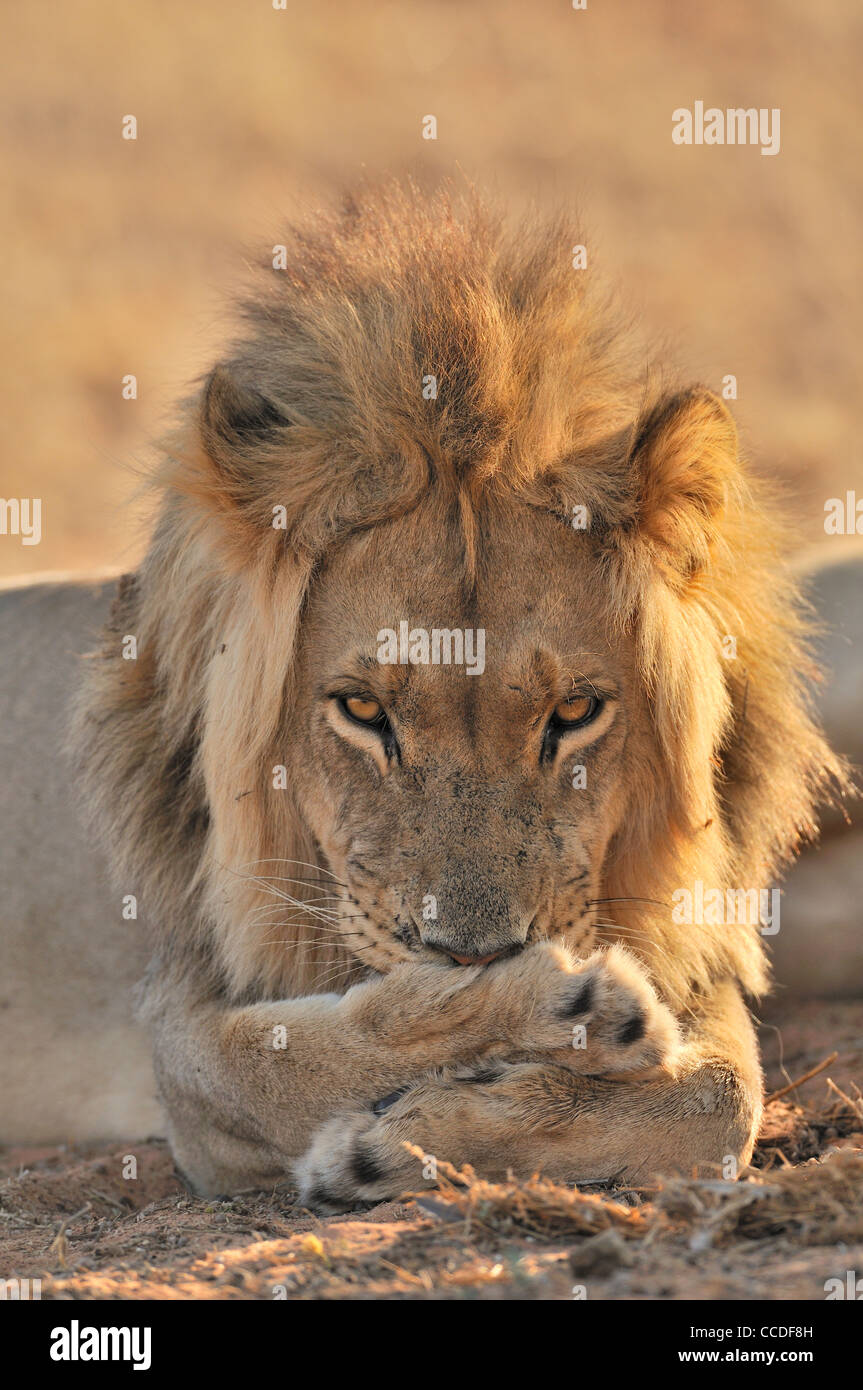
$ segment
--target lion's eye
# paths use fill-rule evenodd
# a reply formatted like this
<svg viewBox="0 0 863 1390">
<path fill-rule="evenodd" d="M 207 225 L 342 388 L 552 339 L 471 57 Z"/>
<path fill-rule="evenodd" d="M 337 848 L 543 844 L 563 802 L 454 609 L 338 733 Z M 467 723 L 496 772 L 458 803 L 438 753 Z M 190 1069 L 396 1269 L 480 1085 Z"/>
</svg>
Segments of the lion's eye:
<svg viewBox="0 0 863 1390">
<path fill-rule="evenodd" d="M 568 699 L 560 701 L 555 707 L 552 718 L 558 725 L 564 728 L 576 728 L 588 723 L 595 717 L 599 710 L 600 702 L 597 697 L 590 695 L 579 695 Z"/>
<path fill-rule="evenodd" d="M 394 731 L 387 716 L 385 709 L 379 701 L 367 695 L 342 695 L 336 697 L 338 705 L 344 716 L 352 722 L 372 731 L 381 739 L 386 757 L 398 763 L 401 763 L 401 751 Z"/>
<path fill-rule="evenodd" d="M 543 741 L 541 755 L 541 762 L 549 762 L 553 760 L 557 752 L 561 740 L 568 732 L 579 729 L 593 722 L 602 707 L 603 702 L 600 697 L 593 695 L 575 695 L 557 703 L 547 724 Z"/>
<path fill-rule="evenodd" d="M 376 725 L 385 719 L 383 707 L 377 700 L 362 696 L 348 696 L 342 698 L 340 702 L 345 712 L 354 720 L 359 723 L 371 725 Z"/>
</svg>

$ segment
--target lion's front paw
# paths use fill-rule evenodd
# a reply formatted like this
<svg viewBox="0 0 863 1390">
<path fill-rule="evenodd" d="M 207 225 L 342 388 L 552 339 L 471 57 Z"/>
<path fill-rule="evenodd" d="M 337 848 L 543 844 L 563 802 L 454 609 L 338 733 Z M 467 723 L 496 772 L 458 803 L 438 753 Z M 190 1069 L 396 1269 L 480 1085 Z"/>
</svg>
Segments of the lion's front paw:
<svg viewBox="0 0 863 1390">
<path fill-rule="evenodd" d="M 404 1150 L 383 1144 L 383 1129 L 373 1109 L 338 1116 L 325 1123 L 316 1133 L 308 1150 L 294 1165 L 300 1190 L 299 1197 L 302 1205 L 321 1214 L 334 1214 L 346 1211 L 363 1203 L 380 1201 L 397 1196 L 408 1184 L 409 1173 L 416 1167 Z"/>
<path fill-rule="evenodd" d="M 530 1053 L 555 1053 L 555 1061 L 572 1069 L 597 1075 L 648 1071 L 671 1064 L 681 1041 L 677 1024 L 669 1009 L 659 1000 L 642 966 L 629 952 L 617 945 L 596 952 L 583 962 L 574 962 L 558 947 L 541 948 L 531 966 L 534 1005 L 518 1032 L 517 1043 Z"/>
<path fill-rule="evenodd" d="M 504 1078 L 520 1076 L 524 1069 L 495 1062 L 486 1068 L 476 1067 L 430 1075 L 361 1109 L 344 1112 L 328 1121 L 315 1133 L 308 1151 L 294 1164 L 302 1204 L 325 1215 L 343 1211 L 362 1203 L 386 1200 L 437 1183 L 436 1159 L 429 1156 L 424 1164 L 408 1151 L 407 1144 L 419 1147 L 427 1155 L 440 1154 L 458 1166 L 466 1161 L 480 1163 L 485 1170 L 499 1169 L 502 1161 L 510 1162 L 518 1147 L 518 1132 L 524 1130 L 521 1142 L 530 1143 L 526 1113 L 500 1083 Z M 540 1124 L 545 1118 L 541 1107 L 537 1110 L 531 1093 L 529 1106 Z"/>
<path fill-rule="evenodd" d="M 524 1072 L 539 1073 L 540 1067 L 512 1067 L 496 1062 L 485 1068 L 476 1067 L 429 1076 L 362 1109 L 343 1113 L 326 1122 L 315 1134 L 309 1149 L 294 1165 L 302 1204 L 323 1214 L 339 1213 L 364 1202 L 377 1202 L 437 1184 L 437 1153 L 456 1165 L 475 1162 L 487 1172 L 502 1170 L 517 1157 L 528 1172 L 534 1132 L 546 1119 L 542 1103 L 549 1091 L 541 1082 L 539 1106 L 532 1089 L 525 1100 L 517 1086 L 513 1091 L 504 1082 L 517 1082 Z M 427 1157 L 422 1164 L 405 1146 L 418 1146 Z"/>
</svg>

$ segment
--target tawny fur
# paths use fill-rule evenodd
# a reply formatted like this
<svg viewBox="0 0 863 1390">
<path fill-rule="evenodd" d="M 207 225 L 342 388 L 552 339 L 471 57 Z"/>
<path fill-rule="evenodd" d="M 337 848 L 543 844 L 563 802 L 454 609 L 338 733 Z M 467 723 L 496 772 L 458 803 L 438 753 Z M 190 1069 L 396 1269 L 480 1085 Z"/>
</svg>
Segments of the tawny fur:
<svg viewBox="0 0 863 1390">
<path fill-rule="evenodd" d="M 648 1030 L 667 1077 L 616 1089 L 616 1139 L 604 1157 L 586 1136 L 610 1133 L 607 1112 L 592 1130 L 580 1109 L 580 1144 L 518 1144 L 519 1162 L 575 1178 L 608 1166 L 642 1141 L 626 1127 L 660 1085 L 669 1118 L 704 1114 L 673 1089 L 716 1057 L 734 1113 L 710 1152 L 748 1154 L 759 1112 L 760 1077 L 740 996 L 762 992 L 767 980 L 758 926 L 676 926 L 669 907 L 674 891 L 699 879 L 710 888 L 768 886 L 815 826 L 816 803 L 845 780 L 811 713 L 807 616 L 783 559 L 782 525 L 764 489 L 740 463 L 734 425 L 724 405 L 704 389 L 674 390 L 645 374 L 610 301 L 566 255 L 575 235 L 565 219 L 511 229 L 473 200 L 389 187 L 288 236 L 288 270 L 264 270 L 245 308 L 246 332 L 201 389 L 160 467 L 161 510 L 147 559 L 122 590 L 82 700 L 77 736 L 87 787 L 124 890 L 139 895 L 156 949 L 148 1009 L 158 1036 L 157 1061 L 178 1155 L 198 1186 L 212 1191 L 287 1172 L 320 1122 L 358 1105 L 366 1126 L 380 1090 L 418 1083 L 437 1066 L 544 1051 L 536 1039 L 500 1046 L 482 993 L 506 969 L 514 981 L 532 952 L 476 975 L 476 1038 L 462 1019 L 446 1044 L 424 1049 L 398 1029 L 380 1053 L 381 1012 L 364 1013 L 371 981 L 398 1013 L 396 982 L 431 1011 L 435 980 L 452 990 L 449 969 L 414 963 L 364 899 L 362 927 L 350 929 L 345 863 L 325 805 L 327 745 L 296 747 L 314 728 L 315 654 L 328 644 L 327 611 L 355 603 L 358 631 L 404 553 L 414 554 L 432 596 L 438 551 L 466 616 L 477 595 L 505 593 L 493 617 L 501 634 L 515 622 L 496 557 L 523 554 L 549 614 L 581 604 L 598 646 L 607 641 L 634 693 L 616 788 L 594 806 L 585 844 L 601 913 L 582 913 L 580 936 L 549 912 L 540 932 L 571 948 L 556 966 L 569 976 L 598 945 L 621 941 L 652 983 Z M 382 1193 L 401 1179 L 399 1142 L 376 1139 L 380 1182 L 351 1187 L 331 1128 L 303 1175 L 341 1199 Z M 505 1106 L 492 1122 L 493 1089 L 475 1087 L 476 1115 L 444 1131 L 461 1158 L 507 1150 L 502 1134 L 516 1126 L 511 1077 Z M 294 912 L 271 931 L 276 861 L 309 884 L 287 886 L 300 901 L 333 883 L 341 918 Z M 288 1000 L 305 1001 L 285 1057 L 261 1056 Z M 687 1073 L 667 1011 L 696 1021 Z M 329 1021 L 326 987 L 350 1002 L 352 1023 Z M 307 1107 L 304 1067 L 325 1071 L 317 1104 Z M 488 812 L 480 777 L 470 812 L 476 833 Z M 409 817 L 390 829 L 404 846 L 423 832 Z M 439 1131 L 419 1120 L 401 1136 L 431 1143 Z M 123 635 L 137 636 L 138 660 L 123 660 Z M 573 508 L 587 508 L 588 531 L 572 531 Z M 273 787 L 273 768 L 289 768 L 288 789 Z M 367 770 L 348 764 L 360 800 Z M 203 1083 L 194 1078 L 197 1049 L 206 1054 Z M 680 1151 L 663 1139 L 656 1163 Z M 736 660 L 723 655 L 725 637 L 736 639 Z M 273 1111 L 299 1114 L 280 1129 Z M 226 1086 L 249 1099 L 221 1101 Z M 434 375 L 437 397 L 422 395 Z"/>
</svg>

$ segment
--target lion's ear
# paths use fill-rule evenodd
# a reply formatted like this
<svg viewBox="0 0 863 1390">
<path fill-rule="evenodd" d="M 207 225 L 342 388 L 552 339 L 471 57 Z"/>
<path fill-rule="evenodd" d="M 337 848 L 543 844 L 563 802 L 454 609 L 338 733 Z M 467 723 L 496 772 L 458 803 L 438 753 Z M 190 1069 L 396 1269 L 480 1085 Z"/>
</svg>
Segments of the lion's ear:
<svg viewBox="0 0 863 1390">
<path fill-rule="evenodd" d="M 697 386 L 663 398 L 639 424 L 631 457 L 639 485 L 637 524 L 640 533 L 652 543 L 674 567 L 690 575 L 706 562 L 717 521 L 726 506 L 729 490 L 738 473 L 737 433 L 732 417 L 723 402 L 704 387 Z"/>
<path fill-rule="evenodd" d="M 240 366 L 219 364 L 211 371 L 203 390 L 200 409 L 200 424 L 201 440 L 208 455 L 215 464 L 229 473 L 234 473 L 255 449 L 275 440 L 290 424 L 282 408 L 251 384 Z"/>
</svg>

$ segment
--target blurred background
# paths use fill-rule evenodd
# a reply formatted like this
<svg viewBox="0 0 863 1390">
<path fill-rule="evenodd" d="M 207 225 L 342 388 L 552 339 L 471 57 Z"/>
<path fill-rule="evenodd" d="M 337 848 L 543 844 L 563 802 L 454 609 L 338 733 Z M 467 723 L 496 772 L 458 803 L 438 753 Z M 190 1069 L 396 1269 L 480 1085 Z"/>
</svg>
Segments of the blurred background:
<svg viewBox="0 0 863 1390">
<path fill-rule="evenodd" d="M 533 200 L 566 202 L 581 210 L 590 239 L 660 350 L 667 344 L 684 372 L 717 388 L 729 372 L 738 378 L 737 415 L 748 451 L 762 468 L 787 480 L 802 543 L 823 539 L 824 500 L 855 485 L 863 496 L 857 411 L 863 357 L 860 146 L 857 111 L 863 14 L 850 0 L 727 0 L 711 7 L 667 0 L 593 0 L 580 12 L 567 0 L 413 0 L 272 5 L 272 0 L 83 0 L 6 2 L 1 117 L 6 196 L 2 210 L 4 326 L 0 380 L 0 497 L 42 497 L 44 538 L 37 548 L 0 536 L 0 574 L 133 564 L 144 544 L 145 522 L 124 504 L 154 441 L 170 422 L 173 402 L 218 353 L 228 329 L 225 307 L 245 260 L 278 242 L 283 221 L 334 198 L 358 178 L 409 172 L 423 183 L 464 174 L 516 208 Z M 671 112 L 700 98 L 706 105 L 781 108 L 781 153 L 764 158 L 757 147 L 679 147 L 671 141 Z M 121 379 L 131 372 L 138 378 L 138 400 L 122 399 Z M 121 139 L 122 119 L 137 117 L 138 140 Z M 437 117 L 438 139 L 422 139 L 422 117 Z"/>
</svg>

